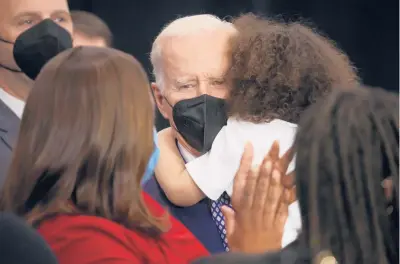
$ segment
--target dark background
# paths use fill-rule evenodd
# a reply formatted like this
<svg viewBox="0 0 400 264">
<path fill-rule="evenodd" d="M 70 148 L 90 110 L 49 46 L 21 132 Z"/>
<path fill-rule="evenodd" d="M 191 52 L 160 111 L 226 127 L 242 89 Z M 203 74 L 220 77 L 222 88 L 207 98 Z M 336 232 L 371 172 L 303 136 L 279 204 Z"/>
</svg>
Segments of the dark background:
<svg viewBox="0 0 400 264">
<path fill-rule="evenodd" d="M 151 78 L 151 66 L 148 58 L 152 41 L 166 23 L 180 16 L 203 13 L 211 13 L 221 17 L 236 16 L 245 12 L 252 12 L 273 16 L 280 15 L 288 19 L 295 19 L 301 17 L 314 23 L 317 28 L 336 42 L 350 57 L 357 67 L 364 82 L 369 85 L 382 87 L 388 90 L 398 92 L 399 70 L 399 0 L 235 0 L 96 0 L 69 0 L 71 10 L 78 9 L 94 12 L 108 23 L 115 37 L 114 47 L 132 54 L 141 61 Z M 159 116 L 157 122 L 159 128 L 165 126 Z"/>
</svg>

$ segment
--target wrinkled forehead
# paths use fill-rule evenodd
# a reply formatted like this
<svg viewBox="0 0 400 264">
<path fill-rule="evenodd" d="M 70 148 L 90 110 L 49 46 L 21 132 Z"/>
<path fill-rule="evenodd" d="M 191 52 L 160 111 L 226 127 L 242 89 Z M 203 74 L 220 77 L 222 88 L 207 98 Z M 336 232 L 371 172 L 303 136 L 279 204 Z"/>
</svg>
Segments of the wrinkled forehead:
<svg viewBox="0 0 400 264">
<path fill-rule="evenodd" d="M 228 67 L 229 51 L 229 41 L 232 34 L 222 31 L 212 31 L 195 35 L 167 37 L 163 40 L 162 47 L 162 58 L 164 70 L 169 71 L 173 71 L 184 72 L 188 74 L 199 75 L 197 74 L 224 75 Z"/>
<path fill-rule="evenodd" d="M 30 13 L 34 14 L 43 18 L 50 17 L 53 13 L 63 11 L 69 12 L 68 4 L 66 0 L 0 0 L 1 2 L 0 16 L 0 20 L 9 20 L 21 14 Z"/>
</svg>

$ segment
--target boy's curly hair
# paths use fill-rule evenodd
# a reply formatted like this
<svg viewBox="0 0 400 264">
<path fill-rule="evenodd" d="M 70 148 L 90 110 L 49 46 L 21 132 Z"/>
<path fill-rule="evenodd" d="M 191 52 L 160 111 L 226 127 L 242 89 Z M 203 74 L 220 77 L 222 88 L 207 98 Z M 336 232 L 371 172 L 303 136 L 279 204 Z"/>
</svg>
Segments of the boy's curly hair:
<svg viewBox="0 0 400 264">
<path fill-rule="evenodd" d="M 287 23 L 270 20 L 250 14 L 246 14 L 234 19 L 233 23 L 239 32 L 231 40 L 230 45 L 232 54 L 231 61 L 231 67 L 228 73 L 228 77 L 233 80 L 232 88 L 229 100 L 229 108 L 230 116 L 253 122 L 267 122 L 276 118 L 290 122 L 297 123 L 302 112 L 319 98 L 332 90 L 336 86 L 352 86 L 358 82 L 357 74 L 348 57 L 328 39 L 322 36 L 312 29 L 297 22 L 291 22 Z"/>
</svg>

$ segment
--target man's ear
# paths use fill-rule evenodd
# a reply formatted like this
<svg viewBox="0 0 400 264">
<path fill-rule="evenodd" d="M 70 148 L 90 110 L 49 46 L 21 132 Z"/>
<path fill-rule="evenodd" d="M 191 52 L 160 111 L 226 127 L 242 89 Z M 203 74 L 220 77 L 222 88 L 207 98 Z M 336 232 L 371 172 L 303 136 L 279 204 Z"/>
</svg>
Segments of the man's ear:
<svg viewBox="0 0 400 264">
<path fill-rule="evenodd" d="M 154 97 L 155 101 L 159 110 L 159 111 L 164 118 L 167 119 L 168 117 L 165 107 L 169 107 L 169 105 L 166 105 L 165 99 L 160 90 L 159 86 L 154 82 L 151 83 L 151 87 Z"/>
</svg>

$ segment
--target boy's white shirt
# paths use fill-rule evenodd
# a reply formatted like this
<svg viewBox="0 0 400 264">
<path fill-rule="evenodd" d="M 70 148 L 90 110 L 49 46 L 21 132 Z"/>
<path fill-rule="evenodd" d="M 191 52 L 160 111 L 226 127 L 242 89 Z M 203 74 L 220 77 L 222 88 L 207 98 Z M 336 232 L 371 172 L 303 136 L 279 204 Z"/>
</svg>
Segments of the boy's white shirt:
<svg viewBox="0 0 400 264">
<path fill-rule="evenodd" d="M 282 156 L 293 144 L 296 132 L 297 125 L 282 120 L 276 119 L 267 123 L 256 124 L 238 120 L 234 118 L 230 118 L 225 126 L 221 130 L 216 137 L 209 152 L 187 163 L 186 168 L 194 181 L 203 192 L 212 200 L 217 200 L 225 190 L 231 197 L 232 193 L 233 182 L 235 174 L 239 167 L 245 144 L 248 142 L 252 143 L 254 151 L 253 160 L 253 165 L 257 165 L 261 164 L 263 159 L 270 149 L 274 141 L 279 141 L 280 151 L 279 155 Z M 301 221 L 298 203 L 297 201 L 289 206 L 289 216 L 285 226 L 282 242 L 283 247 L 295 240 L 301 227 Z M 287 172 L 294 171 L 294 158 L 288 168 Z"/>
</svg>

